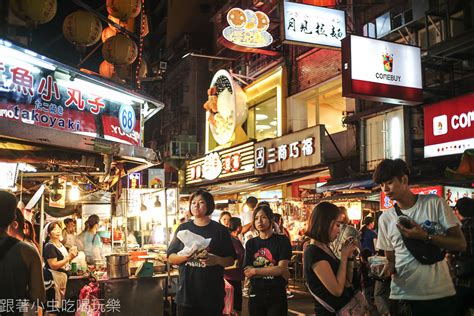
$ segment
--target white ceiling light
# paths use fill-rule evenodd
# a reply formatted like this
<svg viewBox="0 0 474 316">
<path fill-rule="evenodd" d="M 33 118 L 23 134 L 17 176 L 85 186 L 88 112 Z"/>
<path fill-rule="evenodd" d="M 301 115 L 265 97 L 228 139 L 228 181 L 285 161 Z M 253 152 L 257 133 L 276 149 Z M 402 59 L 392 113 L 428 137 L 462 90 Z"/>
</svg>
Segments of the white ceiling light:
<svg viewBox="0 0 474 316">
<path fill-rule="evenodd" d="M 268 125 L 264 124 L 257 124 L 256 127 L 258 130 L 265 130 L 270 129 L 272 128 Z"/>
<path fill-rule="evenodd" d="M 259 121 L 264 120 L 268 118 L 268 116 L 264 114 L 256 114 L 256 119 Z"/>
<path fill-rule="evenodd" d="M 272 120 L 269 124 L 272 126 L 277 126 L 277 122 L 275 119 L 273 122 Z"/>
</svg>

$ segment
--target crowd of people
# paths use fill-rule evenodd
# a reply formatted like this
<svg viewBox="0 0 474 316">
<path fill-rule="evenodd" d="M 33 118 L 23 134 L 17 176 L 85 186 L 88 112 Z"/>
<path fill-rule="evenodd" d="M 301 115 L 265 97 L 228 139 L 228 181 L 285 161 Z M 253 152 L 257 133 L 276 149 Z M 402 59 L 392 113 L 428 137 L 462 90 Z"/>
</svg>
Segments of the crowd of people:
<svg viewBox="0 0 474 316">
<path fill-rule="evenodd" d="M 47 223 L 43 229 L 45 237 L 44 244 L 40 246 L 36 237 L 33 224 L 25 218 L 21 210 L 17 208 L 17 199 L 13 194 L 6 191 L 0 190 L 0 279 L 2 283 L 0 294 L 0 298 L 2 302 L 0 314 L 17 315 L 32 315 L 37 313 L 39 309 L 50 316 L 60 313 L 65 296 L 68 277 L 71 271 L 71 263 L 78 255 L 80 250 L 87 254 L 89 262 L 101 256 L 100 251 L 101 244 L 96 232 L 99 218 L 95 215 L 90 216 L 86 223 L 86 229 L 80 235 L 76 235 L 75 221 L 70 218 L 60 221 L 52 221 Z M 95 237 L 89 238 L 96 241 L 89 241 L 87 237 L 92 233 Z"/>
<path fill-rule="evenodd" d="M 308 291 L 314 299 L 315 315 L 464 315 L 474 302 L 474 250 L 473 235 L 474 201 L 467 197 L 459 199 L 452 210 L 442 198 L 435 195 L 415 195 L 409 188 L 410 173 L 407 164 L 401 159 L 385 159 L 376 168 L 373 178 L 387 196 L 396 202 L 394 207 L 384 212 L 378 220 L 370 215 L 364 218 L 360 230 L 351 225 L 346 210 L 328 202 L 321 202 L 313 210 L 308 220 L 305 235 L 303 262 L 304 280 Z M 180 278 L 176 298 L 178 315 L 222 315 L 224 310 L 227 314 L 239 315 L 242 310 L 244 292 L 248 298 L 248 311 L 250 315 L 288 315 L 288 282 L 293 249 L 281 215 L 274 213 L 269 203 L 249 196 L 245 206 L 251 210 L 251 218 L 244 221 L 228 212 L 221 212 L 219 222 L 210 219 L 215 207 L 213 195 L 204 190 L 199 190 L 191 194 L 189 208 L 192 218 L 178 226 L 167 251 L 169 264 L 178 266 Z M 75 236 L 76 222 L 71 219 L 50 222 L 44 228 L 46 240 L 43 246 L 37 244 L 33 229 L 18 208 L 15 195 L 0 190 L 0 275 L 3 285 L 0 289 L 0 298 L 7 300 L 24 300 L 54 309 L 64 296 L 69 271 L 80 250 L 84 251 L 86 261 L 91 262 L 101 257 L 101 240 L 97 233 L 99 218 L 94 214 L 86 221 L 84 230 L 79 236 Z M 207 240 L 206 249 L 194 249 L 194 253 L 182 254 L 187 245 L 178 237 L 186 230 Z M 384 262 L 382 270 L 373 270 L 374 257 Z M 13 314 L 22 314 L 15 304 L 9 312 Z M 234 296 L 229 300 L 225 291 L 231 288 Z M 229 303 L 234 310 L 225 309 Z"/>
</svg>

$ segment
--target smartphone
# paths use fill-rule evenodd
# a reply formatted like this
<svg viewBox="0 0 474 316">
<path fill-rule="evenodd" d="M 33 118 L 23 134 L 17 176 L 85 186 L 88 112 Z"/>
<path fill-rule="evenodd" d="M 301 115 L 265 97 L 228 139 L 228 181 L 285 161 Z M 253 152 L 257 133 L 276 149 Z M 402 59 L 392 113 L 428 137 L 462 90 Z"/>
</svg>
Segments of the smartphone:
<svg viewBox="0 0 474 316">
<path fill-rule="evenodd" d="M 398 223 L 405 228 L 409 229 L 413 227 L 414 226 L 412 220 L 408 217 L 403 215 L 398 217 Z"/>
</svg>

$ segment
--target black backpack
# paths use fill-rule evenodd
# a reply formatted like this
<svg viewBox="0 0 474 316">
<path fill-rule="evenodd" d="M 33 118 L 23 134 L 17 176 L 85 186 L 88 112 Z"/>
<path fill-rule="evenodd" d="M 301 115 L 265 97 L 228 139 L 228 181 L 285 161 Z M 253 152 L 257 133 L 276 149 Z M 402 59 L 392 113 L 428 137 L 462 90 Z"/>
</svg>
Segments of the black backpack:
<svg viewBox="0 0 474 316">
<path fill-rule="evenodd" d="M 430 265 L 442 261 L 445 257 L 445 251 L 434 245 L 423 241 L 418 239 L 405 238 L 402 234 L 403 241 L 406 247 L 415 258 L 417 260 L 422 264 L 426 265 Z M 396 212 L 398 216 L 405 216 L 401 211 L 399 206 L 395 203 L 394 207 Z"/>
</svg>

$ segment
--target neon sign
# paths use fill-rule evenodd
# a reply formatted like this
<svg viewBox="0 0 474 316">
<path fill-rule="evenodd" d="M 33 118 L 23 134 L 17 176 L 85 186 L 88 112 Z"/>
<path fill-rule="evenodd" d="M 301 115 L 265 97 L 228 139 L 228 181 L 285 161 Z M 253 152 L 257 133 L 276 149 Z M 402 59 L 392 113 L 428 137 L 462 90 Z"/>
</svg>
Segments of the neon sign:
<svg viewBox="0 0 474 316">
<path fill-rule="evenodd" d="M 267 15 L 259 10 L 255 12 L 249 9 L 243 10 L 239 8 L 232 8 L 227 14 L 227 19 L 229 26 L 224 29 L 222 33 L 225 39 L 237 45 L 247 47 L 256 48 L 268 46 L 273 42 L 273 38 L 271 34 L 265 30 L 268 29 L 270 21 Z"/>
</svg>

